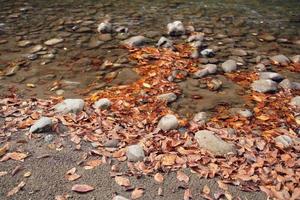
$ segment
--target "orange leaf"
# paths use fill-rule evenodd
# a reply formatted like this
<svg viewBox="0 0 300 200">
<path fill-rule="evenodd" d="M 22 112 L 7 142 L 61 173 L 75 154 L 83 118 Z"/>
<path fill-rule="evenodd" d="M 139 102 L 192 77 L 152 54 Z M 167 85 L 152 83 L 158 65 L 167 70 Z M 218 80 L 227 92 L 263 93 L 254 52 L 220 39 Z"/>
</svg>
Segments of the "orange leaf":
<svg viewBox="0 0 300 200">
<path fill-rule="evenodd" d="M 76 184 L 72 186 L 71 190 L 79 193 L 86 193 L 94 190 L 94 187 L 91 186 L 86 184 Z"/>
<path fill-rule="evenodd" d="M 184 200 L 188 200 L 192 199 L 192 195 L 190 189 L 186 189 L 184 193 Z"/>
<path fill-rule="evenodd" d="M 189 178 L 186 174 L 181 171 L 177 171 L 177 176 L 176 176 L 179 181 L 185 181 L 183 182 L 187 183 L 189 182 Z"/>
<path fill-rule="evenodd" d="M 263 121 L 266 121 L 270 119 L 270 117 L 266 115 L 259 115 L 261 116 L 257 116 L 256 118 Z"/>
<path fill-rule="evenodd" d="M 97 159 L 95 160 L 91 160 L 86 162 L 87 165 L 93 167 L 93 168 L 98 166 L 102 164 L 102 161 Z"/>
<path fill-rule="evenodd" d="M 202 192 L 207 195 L 211 194 L 210 193 L 210 189 L 206 184 L 203 188 Z"/>
<path fill-rule="evenodd" d="M 116 176 L 115 179 L 116 183 L 121 186 L 129 187 L 131 185 L 129 179 L 121 176 Z"/>
<path fill-rule="evenodd" d="M 164 178 L 162 174 L 158 173 L 157 172 L 154 176 L 155 181 L 159 183 L 162 183 L 164 180 Z"/>
<path fill-rule="evenodd" d="M 28 155 L 24 153 L 12 152 L 13 153 L 8 153 L 4 156 L 2 158 L 0 161 L 6 161 L 10 159 L 19 161 L 23 161 Z"/>
<path fill-rule="evenodd" d="M 137 199 L 142 197 L 144 192 L 144 190 L 140 188 L 136 188 L 132 191 L 131 198 L 132 199 Z"/>
<path fill-rule="evenodd" d="M 165 155 L 162 159 L 162 165 L 169 166 L 174 165 L 176 160 L 176 158 L 177 156 L 173 154 L 167 154 L 169 155 Z"/>
<path fill-rule="evenodd" d="M 220 188 L 226 191 L 228 190 L 228 188 L 227 184 L 224 183 L 220 180 L 217 181 L 219 188 Z"/>
</svg>

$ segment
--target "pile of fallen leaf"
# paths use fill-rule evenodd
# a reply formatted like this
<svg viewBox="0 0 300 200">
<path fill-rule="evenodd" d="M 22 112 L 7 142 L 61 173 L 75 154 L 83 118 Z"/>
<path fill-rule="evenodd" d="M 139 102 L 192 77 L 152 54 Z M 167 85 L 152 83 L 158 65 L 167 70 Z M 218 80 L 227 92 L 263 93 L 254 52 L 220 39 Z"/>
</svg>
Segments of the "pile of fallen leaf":
<svg viewBox="0 0 300 200">
<path fill-rule="evenodd" d="M 180 94 L 180 90 L 175 83 L 166 80 L 173 70 L 179 70 L 194 73 L 197 69 L 197 63 L 193 60 L 189 59 L 190 49 L 183 45 L 177 47 L 178 51 L 148 47 L 131 50 L 131 58 L 137 60 L 138 64 L 137 70 L 142 79 L 128 85 L 112 87 L 94 94 L 88 99 L 89 105 L 85 107 L 85 110 L 77 114 L 58 114 L 54 112 L 53 107 L 60 99 L 41 100 L 37 99 L 19 99 L 15 96 L 10 97 L 0 100 L 0 115 L 6 119 L 1 127 L 0 137 L 8 137 L 22 129 L 26 131 L 34 122 L 42 116 L 52 117 L 56 124 L 53 130 L 62 136 L 68 135 L 71 141 L 75 143 L 77 149 L 81 149 L 82 141 L 93 143 L 95 148 L 86 154 L 79 164 L 87 168 L 93 168 L 107 162 L 111 158 L 121 161 L 126 161 L 126 149 L 128 145 L 139 143 L 143 146 L 146 157 L 143 162 L 128 163 L 129 171 L 126 176 L 139 176 L 143 174 L 153 176 L 157 182 L 163 182 L 163 174 L 172 171 L 177 171 L 177 179 L 187 184 L 190 178 L 179 169 L 189 168 L 200 177 L 209 178 L 218 177 L 222 179 L 217 183 L 225 192 L 226 199 L 231 199 L 227 184 L 238 186 L 243 190 L 248 191 L 263 190 L 268 196 L 280 199 L 298 199 L 300 195 L 299 179 L 300 179 L 299 163 L 300 147 L 298 142 L 287 148 L 274 143 L 273 137 L 284 134 L 297 139 L 297 133 L 299 129 L 299 122 L 294 117 L 299 111 L 289 105 L 290 99 L 300 92 L 290 91 L 281 91 L 275 94 L 262 94 L 248 91 L 250 83 L 257 78 L 257 74 L 252 72 L 238 72 L 225 75 L 230 79 L 244 87 L 248 92 L 245 96 L 249 102 L 247 106 L 254 110 L 254 116 L 250 119 L 239 116 L 231 116 L 228 112 L 229 108 L 225 106 L 216 107 L 216 114 L 206 125 L 200 125 L 192 122 L 188 123 L 185 119 L 181 120 L 181 126 L 185 127 L 184 133 L 174 130 L 166 132 L 157 129 L 156 124 L 160 117 L 171 112 L 166 103 L 157 100 L 155 96 L 169 92 Z M 224 157 L 217 157 L 200 148 L 194 138 L 194 132 L 204 129 L 212 130 L 221 138 L 234 144 L 237 148 L 237 154 Z M 2 162 L 9 159 L 18 160 L 26 159 L 27 154 L 20 152 L 8 152 L 3 147 L 0 152 Z M 115 165 L 112 169 L 111 175 L 119 185 L 126 188 L 131 186 L 129 180 L 120 173 Z M 90 105 L 99 98 L 109 98 L 113 103 L 110 110 L 93 109 Z M 104 147 L 103 141 L 108 139 L 116 139 L 120 141 L 117 149 Z M 87 185 L 75 185 L 72 190 L 80 192 L 86 192 L 94 189 Z M 79 178 L 74 168 L 67 172 L 66 178 L 71 181 Z M 134 199 L 143 195 L 143 189 L 137 187 L 132 192 Z M 188 199 L 193 197 L 187 185 L 183 198 Z M 209 195 L 209 188 L 204 188 L 202 194 L 203 198 L 212 199 Z M 60 132 L 60 124 L 68 127 L 68 133 Z M 101 159 L 86 161 L 89 156 L 101 156 Z M 60 142 L 53 144 L 55 149 L 64 148 Z M 233 134 L 229 128 L 237 130 Z M 175 78 L 182 79 L 180 74 Z M 24 186 L 20 182 L 19 189 Z"/>
</svg>

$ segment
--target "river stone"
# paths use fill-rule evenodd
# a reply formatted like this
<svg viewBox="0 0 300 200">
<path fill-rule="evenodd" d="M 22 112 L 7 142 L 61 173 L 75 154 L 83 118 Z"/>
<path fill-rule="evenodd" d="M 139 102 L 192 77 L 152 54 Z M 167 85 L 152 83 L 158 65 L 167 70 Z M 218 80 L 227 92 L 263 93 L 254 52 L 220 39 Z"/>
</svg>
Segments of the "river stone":
<svg viewBox="0 0 300 200">
<path fill-rule="evenodd" d="M 206 112 L 201 112 L 197 113 L 193 118 L 193 121 L 196 122 L 206 122 L 208 120 L 208 116 Z"/>
<path fill-rule="evenodd" d="M 201 69 L 197 71 L 193 74 L 195 78 L 202 78 L 208 75 L 209 73 L 209 71 L 205 68 L 203 69 Z"/>
<path fill-rule="evenodd" d="M 60 38 L 52 38 L 52 39 L 45 41 L 44 44 L 48 46 L 52 46 L 60 43 L 64 41 L 64 39 Z"/>
<path fill-rule="evenodd" d="M 136 162 L 139 161 L 143 161 L 143 160 L 145 157 L 144 151 L 142 146 L 138 144 L 134 144 L 136 145 L 131 145 L 127 147 L 127 151 L 126 154 L 128 161 Z"/>
<path fill-rule="evenodd" d="M 245 50 L 241 49 L 232 49 L 231 52 L 232 55 L 237 56 L 246 56 L 247 54 L 247 52 Z"/>
<path fill-rule="evenodd" d="M 216 155 L 224 155 L 230 153 L 235 153 L 236 151 L 236 150 L 233 144 L 226 142 L 219 137 L 214 134 L 214 132 L 207 130 L 202 130 L 195 133 L 195 139 L 197 140 L 199 147 L 207 150 L 212 153 Z"/>
<path fill-rule="evenodd" d="M 139 47 L 144 45 L 148 43 L 149 41 L 149 39 L 143 36 L 134 36 L 128 39 L 123 41 L 122 44 L 127 45 L 131 47 Z"/>
<path fill-rule="evenodd" d="M 264 64 L 260 63 L 255 66 L 254 67 L 255 70 L 259 72 L 263 72 L 266 71 L 266 68 Z"/>
<path fill-rule="evenodd" d="M 108 109 L 111 105 L 111 101 L 110 100 L 106 98 L 101 98 L 103 99 L 100 99 L 94 103 L 93 107 L 96 108 L 104 109 Z"/>
<path fill-rule="evenodd" d="M 21 40 L 23 41 L 19 41 L 17 45 L 20 47 L 27 47 L 31 45 L 33 43 L 29 40 Z"/>
<path fill-rule="evenodd" d="M 84 104 L 84 100 L 80 99 L 65 99 L 64 101 L 58 104 L 54 107 L 56 111 L 57 112 L 66 114 L 67 113 L 77 113 L 83 110 Z"/>
<path fill-rule="evenodd" d="M 156 46 L 166 48 L 172 48 L 172 49 L 174 48 L 173 43 L 172 41 L 165 37 L 161 37 L 157 43 Z"/>
<path fill-rule="evenodd" d="M 293 63 L 300 63 L 300 55 L 296 55 L 291 58 L 291 59 Z"/>
<path fill-rule="evenodd" d="M 237 64 L 235 60 L 228 60 L 224 62 L 224 64 L 223 62 L 221 66 L 224 72 L 232 72 L 237 70 Z"/>
<path fill-rule="evenodd" d="M 300 88 L 300 83 L 295 82 L 291 82 L 289 79 L 285 79 L 279 83 L 279 87 L 283 89 L 294 89 L 299 90 Z"/>
<path fill-rule="evenodd" d="M 158 97 L 156 98 L 162 101 L 166 101 L 164 102 L 170 103 L 176 101 L 177 97 L 176 94 L 171 92 L 172 93 L 167 93 L 156 96 Z"/>
<path fill-rule="evenodd" d="M 258 80 L 254 81 L 251 85 L 252 90 L 263 93 L 272 92 L 278 91 L 277 90 L 277 83 L 271 80 L 267 79 L 262 79 L 264 80 Z"/>
<path fill-rule="evenodd" d="M 164 116 L 160 119 L 160 120 L 158 124 L 158 128 L 162 129 L 164 131 L 168 131 L 174 129 L 176 129 L 178 127 L 179 123 L 175 115 L 168 114 Z"/>
<path fill-rule="evenodd" d="M 97 28 L 97 31 L 100 33 L 111 33 L 112 31 L 112 24 L 108 22 L 103 22 L 99 24 Z"/>
<path fill-rule="evenodd" d="M 43 48 L 43 46 L 41 45 L 35 45 L 35 46 L 31 48 L 30 53 L 36 53 L 42 50 Z"/>
<path fill-rule="evenodd" d="M 293 140 L 289 137 L 291 136 L 285 135 L 281 135 L 279 136 L 278 136 L 274 139 L 277 144 L 279 144 L 283 145 L 284 148 L 290 147 L 293 143 Z"/>
<path fill-rule="evenodd" d="M 284 79 L 283 76 L 278 73 L 274 72 L 260 72 L 259 75 L 260 79 L 268 79 L 278 82 L 282 81 Z"/>
<path fill-rule="evenodd" d="M 240 109 L 239 111 L 238 109 L 238 114 L 243 117 L 248 118 L 252 117 L 253 115 L 251 111 L 247 109 Z"/>
<path fill-rule="evenodd" d="M 214 49 L 205 49 L 200 52 L 202 56 L 207 57 L 213 57 L 215 54 L 213 50 Z"/>
<path fill-rule="evenodd" d="M 290 104 L 297 107 L 300 107 L 300 96 L 295 96 L 297 97 L 292 98 Z"/>
<path fill-rule="evenodd" d="M 46 117 L 42 117 L 34 123 L 30 128 L 29 132 L 32 133 L 39 133 L 51 131 L 52 127 L 52 120 L 50 118 Z"/>
<path fill-rule="evenodd" d="M 167 31 L 168 35 L 173 36 L 180 36 L 185 34 L 185 29 L 182 22 L 180 21 L 175 21 L 171 23 L 168 23 L 167 26 Z"/>
<path fill-rule="evenodd" d="M 54 139 L 54 135 L 53 134 L 49 134 L 44 137 L 44 141 L 47 143 L 51 143 Z"/>
<path fill-rule="evenodd" d="M 279 65 L 288 65 L 290 62 L 289 58 L 285 57 L 287 56 L 281 55 L 277 55 L 275 56 L 274 56 L 270 58 L 273 63 Z"/>
<path fill-rule="evenodd" d="M 120 195 L 118 195 L 114 197 L 113 200 L 130 200 Z"/>
<path fill-rule="evenodd" d="M 190 37 L 186 40 L 190 43 L 191 42 L 199 41 L 202 42 L 204 38 L 204 33 L 199 33 L 189 36 Z"/>
<path fill-rule="evenodd" d="M 217 65 L 213 64 L 206 64 L 208 65 L 204 65 L 205 69 L 207 69 L 209 73 L 209 74 L 213 74 L 217 72 Z"/>
</svg>

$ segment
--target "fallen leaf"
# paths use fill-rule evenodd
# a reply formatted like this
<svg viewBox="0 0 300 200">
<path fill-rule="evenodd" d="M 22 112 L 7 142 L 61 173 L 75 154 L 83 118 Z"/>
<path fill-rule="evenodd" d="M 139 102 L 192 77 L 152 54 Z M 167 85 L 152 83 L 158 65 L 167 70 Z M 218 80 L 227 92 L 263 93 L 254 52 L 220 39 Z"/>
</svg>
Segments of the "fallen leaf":
<svg viewBox="0 0 300 200">
<path fill-rule="evenodd" d="M 77 185 L 73 185 L 71 189 L 73 191 L 80 193 L 86 193 L 94 190 L 94 187 L 91 186 L 86 184 L 75 184 Z"/>
<path fill-rule="evenodd" d="M 189 178 L 185 173 L 181 171 L 177 171 L 177 175 L 176 178 L 180 181 L 184 181 L 182 182 L 188 183 L 189 182 Z"/>
<path fill-rule="evenodd" d="M 137 199 L 142 197 L 144 192 L 144 190 L 140 188 L 136 188 L 132 191 L 131 198 L 132 199 Z"/>
<path fill-rule="evenodd" d="M 0 171 L 0 177 L 8 174 L 8 172 L 6 171 Z"/>
<path fill-rule="evenodd" d="M 174 165 L 176 160 L 176 158 L 177 156 L 173 154 L 168 154 L 164 156 L 163 155 L 162 161 L 162 165 L 169 166 Z"/>
<path fill-rule="evenodd" d="M 2 156 L 8 151 L 9 147 L 9 143 L 7 143 L 2 147 L 0 149 L 0 158 Z"/>
<path fill-rule="evenodd" d="M 121 186 L 129 187 L 131 185 L 129 179 L 121 176 L 116 176 L 115 179 L 116 183 Z"/>
<path fill-rule="evenodd" d="M 158 173 L 157 172 L 154 176 L 154 180 L 159 183 L 162 183 L 164 180 L 164 178 L 162 174 Z"/>
<path fill-rule="evenodd" d="M 73 181 L 78 179 L 82 176 L 80 174 L 79 176 L 76 172 L 76 168 L 75 167 L 71 169 L 67 171 L 67 172 L 65 176 L 65 178 L 69 181 Z"/>
<path fill-rule="evenodd" d="M 270 119 L 270 117 L 266 115 L 259 115 L 261 116 L 257 116 L 256 118 L 262 120 L 262 121 L 266 121 Z"/>
<path fill-rule="evenodd" d="M 26 177 L 26 178 L 31 176 L 31 172 L 29 171 L 23 174 L 25 175 L 22 176 Z"/>
<path fill-rule="evenodd" d="M 12 152 L 10 153 L 6 153 L 8 154 L 4 155 L 0 161 L 3 162 L 1 161 L 6 161 L 10 159 L 18 161 L 23 161 L 28 155 L 24 153 Z"/>
<path fill-rule="evenodd" d="M 90 160 L 86 162 L 86 165 L 92 168 L 94 168 L 102 164 L 102 161 L 97 159 L 98 160 Z"/>
<path fill-rule="evenodd" d="M 206 184 L 203 188 L 202 192 L 207 195 L 211 194 L 210 193 L 210 189 Z"/>
<path fill-rule="evenodd" d="M 227 200 L 232 200 L 233 198 L 231 194 L 227 191 L 225 193 L 225 198 L 226 196 Z"/>
<path fill-rule="evenodd" d="M 228 190 L 228 188 L 227 184 L 224 183 L 220 180 L 217 181 L 217 182 L 220 189 L 222 189 L 226 191 Z"/>
<path fill-rule="evenodd" d="M 184 199 L 183 197 L 184 200 L 188 200 L 192 199 L 192 195 L 190 189 L 186 189 L 184 193 Z"/>
<path fill-rule="evenodd" d="M 158 190 L 158 194 L 159 196 L 163 196 L 163 191 L 161 187 L 159 187 Z"/>
<path fill-rule="evenodd" d="M 25 186 L 25 182 L 23 181 L 21 182 L 14 188 L 7 193 L 7 197 L 11 196 L 15 194 L 21 189 Z"/>
</svg>

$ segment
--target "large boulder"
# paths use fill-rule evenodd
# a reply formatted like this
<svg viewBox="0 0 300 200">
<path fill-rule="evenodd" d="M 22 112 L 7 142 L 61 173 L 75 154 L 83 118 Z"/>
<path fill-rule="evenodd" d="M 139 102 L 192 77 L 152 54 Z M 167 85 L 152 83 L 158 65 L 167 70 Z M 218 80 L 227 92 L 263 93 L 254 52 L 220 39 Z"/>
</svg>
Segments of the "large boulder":
<svg viewBox="0 0 300 200">
<path fill-rule="evenodd" d="M 224 62 L 224 64 L 223 62 L 221 66 L 224 72 L 232 72 L 237 70 L 237 64 L 235 60 L 228 60 Z"/>
<path fill-rule="evenodd" d="M 128 39 L 123 41 L 122 43 L 125 45 L 132 47 L 140 47 L 148 43 L 149 41 L 149 39 L 143 36 L 134 36 Z"/>
<path fill-rule="evenodd" d="M 84 100 L 80 99 L 65 99 L 64 101 L 56 105 L 54 108 L 56 111 L 57 112 L 66 114 L 67 113 L 77 113 L 83 110 L 84 106 Z"/>
<path fill-rule="evenodd" d="M 134 144 L 136 145 L 132 145 L 128 146 L 126 154 L 128 161 L 137 162 L 137 161 L 141 161 L 145 158 L 144 151 L 142 146 L 138 144 Z"/>
<path fill-rule="evenodd" d="M 31 127 L 29 131 L 31 133 L 37 133 L 48 132 L 52 130 L 52 124 L 53 124 L 51 119 L 47 117 L 42 117 L 34 123 Z"/>
<path fill-rule="evenodd" d="M 164 131 L 168 131 L 174 129 L 176 129 L 178 127 L 179 123 L 175 115 L 168 114 L 164 116 L 160 119 L 160 120 L 158 124 L 158 128 L 162 129 Z"/>
<path fill-rule="evenodd" d="M 261 79 L 263 80 L 258 80 L 254 81 L 251 85 L 252 90 L 263 93 L 272 92 L 276 92 L 277 90 L 277 83 L 274 81 L 267 79 Z"/>
<path fill-rule="evenodd" d="M 167 33 L 171 36 L 179 36 L 184 35 L 186 30 L 185 29 L 182 22 L 180 21 L 175 21 L 171 23 L 168 23 L 167 26 Z"/>
<path fill-rule="evenodd" d="M 216 155 L 225 155 L 229 153 L 235 153 L 236 151 L 236 150 L 233 144 L 226 142 L 219 137 L 214 134 L 214 132 L 207 130 L 202 130 L 195 133 L 195 139 L 197 140 L 199 147 L 207 150 L 212 153 Z"/>
</svg>

